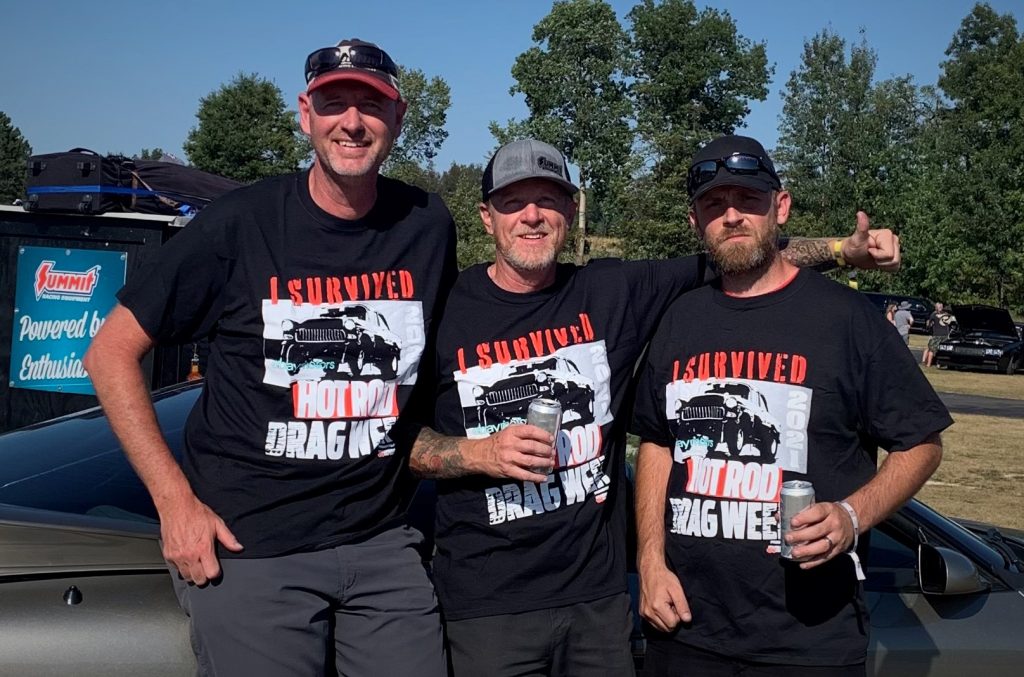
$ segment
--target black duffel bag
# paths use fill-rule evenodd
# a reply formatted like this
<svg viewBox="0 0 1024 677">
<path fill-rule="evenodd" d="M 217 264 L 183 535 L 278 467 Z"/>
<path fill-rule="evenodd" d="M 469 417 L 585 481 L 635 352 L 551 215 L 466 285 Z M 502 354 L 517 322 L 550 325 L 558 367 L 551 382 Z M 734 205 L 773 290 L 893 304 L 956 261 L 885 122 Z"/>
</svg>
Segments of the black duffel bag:
<svg viewBox="0 0 1024 677">
<path fill-rule="evenodd" d="M 127 210 L 145 213 L 166 214 L 187 214 L 201 209 L 221 195 L 243 185 L 239 182 L 194 168 L 170 162 L 135 160 L 130 180 L 132 191 L 129 202 L 124 206 Z"/>
<path fill-rule="evenodd" d="M 66 152 L 37 155 L 29 157 L 27 164 L 26 198 L 24 208 L 30 211 L 55 211 L 91 214 L 123 210 L 131 191 L 132 160 L 117 156 L 105 157 L 87 149 L 76 148 Z"/>
</svg>

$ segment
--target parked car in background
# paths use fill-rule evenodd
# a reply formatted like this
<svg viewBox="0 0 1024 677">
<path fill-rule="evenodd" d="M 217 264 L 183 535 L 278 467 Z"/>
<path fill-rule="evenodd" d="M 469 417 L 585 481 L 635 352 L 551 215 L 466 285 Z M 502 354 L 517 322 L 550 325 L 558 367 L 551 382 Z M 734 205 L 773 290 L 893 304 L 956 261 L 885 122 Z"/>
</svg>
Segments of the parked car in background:
<svg viewBox="0 0 1024 677">
<path fill-rule="evenodd" d="M 993 369 L 999 372 L 1012 375 L 1024 367 L 1024 341 L 1012 320 L 1008 310 L 981 304 L 953 305 L 952 312 L 957 320 L 957 330 L 939 345 L 936 354 L 936 364 L 951 369 L 971 368 L 984 369 Z"/>
<path fill-rule="evenodd" d="M 92 409 L 0 435 L 0 670 L 0 674 L 32 677 L 45 675 L 174 677 L 195 674 L 196 666 L 189 644 L 187 619 L 177 604 L 158 543 L 159 529 L 152 503 L 124 456 L 101 410 Z M 1020 628 L 1024 626 L 1024 532 L 997 529 L 986 524 L 954 521 L 913 500 L 871 532 L 866 587 L 872 626 L 868 674 L 946 677 L 977 674 L 994 677 L 1019 676 L 1024 654 Z M 156 392 L 153 399 L 160 424 L 175 454 L 180 454 L 183 425 L 202 384 L 190 383 Z M 429 534 L 432 526 L 432 484 L 423 483 L 410 512 L 410 519 Z M 642 664 L 644 643 L 638 627 L 632 642 L 638 664 Z M 636 604 L 637 581 L 634 573 L 628 582 Z"/>
<path fill-rule="evenodd" d="M 927 321 L 934 309 L 934 304 L 926 298 L 876 292 L 863 292 L 866 297 L 879 308 L 880 312 L 884 313 L 887 306 L 891 303 L 898 306 L 904 302 L 909 304 L 909 309 L 913 317 L 913 323 L 911 327 L 911 333 L 930 334 L 926 326 Z"/>
</svg>

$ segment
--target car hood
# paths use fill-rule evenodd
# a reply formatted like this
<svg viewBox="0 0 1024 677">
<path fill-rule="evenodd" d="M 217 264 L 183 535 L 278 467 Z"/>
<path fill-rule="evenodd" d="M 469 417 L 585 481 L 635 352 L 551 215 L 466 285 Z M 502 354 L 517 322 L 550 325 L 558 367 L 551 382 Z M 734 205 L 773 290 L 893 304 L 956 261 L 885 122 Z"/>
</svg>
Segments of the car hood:
<svg viewBox="0 0 1024 677">
<path fill-rule="evenodd" d="M 984 331 L 1005 336 L 1016 340 L 1017 334 L 1010 313 L 1006 309 L 977 304 L 968 305 L 953 305 L 952 312 L 955 317 L 961 334 Z"/>
<path fill-rule="evenodd" d="M 0 578 L 11 576 L 43 576 L 85 572 L 158 570 L 167 568 L 161 553 L 156 525 L 146 525 L 105 518 L 97 518 L 0 505 Z"/>
</svg>

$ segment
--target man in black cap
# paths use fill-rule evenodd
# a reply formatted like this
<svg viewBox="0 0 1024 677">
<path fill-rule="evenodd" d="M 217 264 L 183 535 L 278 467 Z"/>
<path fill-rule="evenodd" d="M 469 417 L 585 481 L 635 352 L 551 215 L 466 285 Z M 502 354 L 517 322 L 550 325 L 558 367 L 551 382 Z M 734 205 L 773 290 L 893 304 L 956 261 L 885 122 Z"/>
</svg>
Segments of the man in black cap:
<svg viewBox="0 0 1024 677">
<path fill-rule="evenodd" d="M 626 591 L 626 524 L 629 500 L 624 463 L 629 383 L 635 363 L 665 307 L 678 295 L 703 283 L 706 269 L 702 255 L 667 261 L 598 260 L 583 267 L 556 263 L 575 212 L 575 191 L 562 153 L 545 142 L 529 139 L 509 143 L 497 151 L 484 170 L 480 217 L 495 241 L 495 262 L 465 269 L 450 296 L 438 337 L 439 390 L 435 420 L 442 437 L 423 430 L 410 460 L 413 470 L 439 480 L 434 575 L 444 615 L 455 675 L 631 675 L 629 596 Z M 868 232 L 866 218 L 854 235 L 836 243 L 850 262 L 867 267 L 899 265 L 897 243 L 889 231 Z M 555 438 L 539 428 L 524 424 L 530 400 L 540 397 L 559 401 L 563 420 Z M 829 241 L 802 241 L 787 248 L 788 254 L 810 265 L 834 260 Z"/>
<path fill-rule="evenodd" d="M 869 623 L 862 593 L 860 558 L 868 547 L 862 535 L 917 492 L 942 458 L 940 432 L 953 421 L 890 325 L 861 294 L 814 272 L 792 266 L 780 254 L 777 243 L 792 204 L 766 152 L 754 139 L 729 135 L 711 142 L 697 154 L 689 171 L 690 221 L 720 271 L 720 279 L 675 301 L 666 312 L 652 340 L 638 388 L 633 429 L 641 438 L 637 479 L 638 567 L 641 579 L 640 612 L 656 631 L 648 634 L 646 674 L 656 677 L 689 673 L 713 677 L 721 675 L 864 676 Z M 792 518 L 784 539 L 777 520 L 781 493 L 792 479 L 812 484 L 816 502 Z M 877 448 L 890 452 L 878 469 Z"/>
<path fill-rule="evenodd" d="M 388 435 L 397 417 L 408 410 L 439 307 L 455 275 L 453 222 L 440 198 L 378 174 L 400 130 L 404 110 L 394 61 L 378 46 L 356 39 L 310 53 L 305 70 L 307 89 L 298 98 L 301 127 L 309 136 L 316 156 L 310 170 L 266 180 L 223 197 L 162 248 L 150 274 L 127 286 L 85 359 L 97 393 L 128 456 L 150 492 L 160 517 L 163 551 L 170 564 L 182 605 L 189 612 L 200 673 L 210 675 L 442 675 L 446 673 L 437 600 L 419 552 L 423 536 L 405 522 L 414 483 L 406 468 L 408 450 Z M 186 425 L 184 455 L 179 466 L 157 426 L 139 362 L 157 342 L 189 342 L 208 337 L 211 352 L 203 391 Z"/>
</svg>

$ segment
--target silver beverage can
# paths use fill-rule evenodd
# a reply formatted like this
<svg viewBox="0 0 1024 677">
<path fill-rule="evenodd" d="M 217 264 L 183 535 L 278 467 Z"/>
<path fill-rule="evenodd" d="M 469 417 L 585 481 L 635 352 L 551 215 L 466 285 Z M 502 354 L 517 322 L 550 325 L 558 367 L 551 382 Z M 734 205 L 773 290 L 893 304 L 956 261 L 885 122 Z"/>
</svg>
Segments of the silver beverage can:
<svg viewBox="0 0 1024 677">
<path fill-rule="evenodd" d="M 781 537 L 781 558 L 792 559 L 792 546 L 786 543 L 785 537 L 791 530 L 790 525 L 792 518 L 805 508 L 815 503 L 815 493 L 812 483 L 804 480 L 792 480 L 783 482 L 780 497 L 779 517 Z"/>
<path fill-rule="evenodd" d="M 527 423 L 543 429 L 554 437 L 556 437 L 561 427 L 562 406 L 557 400 L 545 398 L 535 398 L 530 403 L 527 415 Z"/>
<path fill-rule="evenodd" d="M 527 414 L 527 423 L 538 427 L 549 433 L 553 439 L 557 439 L 557 435 L 561 428 L 562 408 L 559 401 L 546 398 L 535 398 L 530 403 Z M 534 468 L 533 471 L 542 474 L 548 474 L 549 470 L 545 468 Z"/>
</svg>

